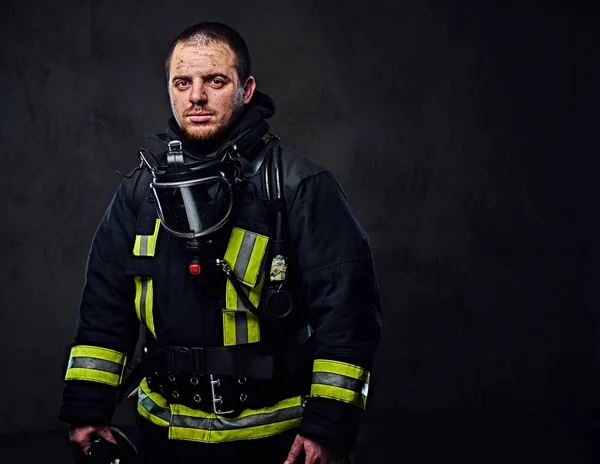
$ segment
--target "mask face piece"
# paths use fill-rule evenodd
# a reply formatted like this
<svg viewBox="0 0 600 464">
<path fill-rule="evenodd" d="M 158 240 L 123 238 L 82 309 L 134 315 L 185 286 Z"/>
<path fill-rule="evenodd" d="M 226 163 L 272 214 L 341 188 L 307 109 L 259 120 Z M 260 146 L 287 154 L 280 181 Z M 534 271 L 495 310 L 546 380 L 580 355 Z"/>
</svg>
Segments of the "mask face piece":
<svg viewBox="0 0 600 464">
<path fill-rule="evenodd" d="M 180 182 L 160 182 L 154 181 L 151 185 L 155 199 L 158 215 L 165 228 L 175 235 L 184 238 L 198 238 L 216 231 L 225 224 L 230 215 L 233 204 L 233 197 L 231 183 L 223 176 L 211 176 L 202 178 Z"/>
<path fill-rule="evenodd" d="M 233 188 L 231 183 L 234 182 L 236 169 L 235 163 L 230 155 L 218 156 L 208 161 L 185 163 L 180 141 L 173 141 L 169 143 L 166 166 L 161 166 L 151 154 L 145 151 L 138 152 L 140 159 L 152 173 L 153 179 L 151 186 L 158 215 L 164 228 L 174 235 L 182 238 L 193 239 L 209 235 L 225 225 L 233 209 Z"/>
</svg>

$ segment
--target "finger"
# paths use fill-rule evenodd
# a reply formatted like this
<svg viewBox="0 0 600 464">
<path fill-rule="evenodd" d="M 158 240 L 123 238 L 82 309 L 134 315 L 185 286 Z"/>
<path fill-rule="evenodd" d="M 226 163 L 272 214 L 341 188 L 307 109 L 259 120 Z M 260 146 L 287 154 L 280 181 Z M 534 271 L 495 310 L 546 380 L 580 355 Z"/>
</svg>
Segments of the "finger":
<svg viewBox="0 0 600 464">
<path fill-rule="evenodd" d="M 289 453 L 284 464 L 294 464 L 299 456 L 301 452 L 304 448 L 303 444 L 304 440 L 301 436 L 297 435 L 293 443 Z"/>
<path fill-rule="evenodd" d="M 330 464 L 327 459 L 326 454 L 322 454 L 322 450 L 309 446 L 311 445 L 306 443 L 304 448 L 305 452 L 305 464 Z"/>
<path fill-rule="evenodd" d="M 324 457 L 321 447 L 315 446 L 314 442 L 308 439 L 304 438 L 303 441 L 303 445 L 305 456 L 304 460 L 304 464 L 329 464 Z"/>
<path fill-rule="evenodd" d="M 103 427 L 98 429 L 97 428 L 96 432 L 99 436 L 108 441 L 114 444 L 118 444 L 112 433 L 108 427 Z"/>
<path fill-rule="evenodd" d="M 84 454 L 87 454 L 89 449 L 90 449 L 92 442 L 91 435 L 82 435 L 76 440 L 74 440 L 74 442 L 81 450 Z"/>
<path fill-rule="evenodd" d="M 85 453 L 87 453 L 87 451 L 91 445 L 91 436 L 93 431 L 93 427 L 81 427 L 73 430 L 69 433 L 69 437 L 70 441 Z"/>
</svg>

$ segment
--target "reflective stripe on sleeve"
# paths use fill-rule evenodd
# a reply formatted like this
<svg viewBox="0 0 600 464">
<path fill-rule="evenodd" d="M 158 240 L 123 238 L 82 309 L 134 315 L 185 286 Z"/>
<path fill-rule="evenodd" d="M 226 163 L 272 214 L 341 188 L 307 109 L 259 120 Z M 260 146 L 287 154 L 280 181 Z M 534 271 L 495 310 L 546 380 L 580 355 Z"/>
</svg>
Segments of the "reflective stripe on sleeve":
<svg viewBox="0 0 600 464">
<path fill-rule="evenodd" d="M 311 390 L 311 396 L 328 398 L 352 404 L 363 409 L 366 407 L 366 402 L 368 394 L 368 388 L 370 377 L 370 372 L 360 367 L 351 364 L 335 361 L 320 359 L 316 359 L 313 365 L 313 372 Z"/>
<path fill-rule="evenodd" d="M 65 377 L 65 380 L 79 380 L 92 381 L 117 387 L 121 383 L 123 370 L 127 359 L 126 355 L 122 353 L 104 348 L 86 345 L 78 345 L 71 349 L 70 356 Z"/>
<path fill-rule="evenodd" d="M 148 329 L 156 339 L 153 315 L 153 287 L 152 278 L 144 276 L 134 276 L 135 288 L 136 292 L 135 297 L 135 303 L 136 313 L 141 323 L 148 328 Z M 133 253 L 136 256 L 148 256 L 153 257 L 155 253 L 158 233 L 160 229 L 160 220 L 156 219 L 154 231 L 152 235 L 136 235 Z"/>
</svg>

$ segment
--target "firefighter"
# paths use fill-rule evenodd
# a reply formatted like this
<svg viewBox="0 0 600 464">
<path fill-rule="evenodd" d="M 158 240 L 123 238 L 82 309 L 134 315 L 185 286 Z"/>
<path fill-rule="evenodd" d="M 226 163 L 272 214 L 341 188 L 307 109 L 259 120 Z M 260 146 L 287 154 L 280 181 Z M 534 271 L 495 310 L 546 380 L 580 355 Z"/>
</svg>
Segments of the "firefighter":
<svg viewBox="0 0 600 464">
<path fill-rule="evenodd" d="M 381 329 L 380 297 L 368 237 L 350 210 L 344 192 L 330 171 L 295 151 L 285 147 L 266 122 L 276 111 L 272 98 L 256 89 L 246 44 L 237 32 L 222 23 L 204 22 L 184 30 L 173 42 L 165 64 L 172 114 L 165 132 L 151 137 L 165 146 L 155 154 L 142 148 L 138 153 L 139 166 L 123 178 L 97 229 L 90 249 L 76 332 L 71 347 L 59 417 L 70 425 L 70 440 L 84 457 L 95 440 L 115 441 L 110 428 L 115 405 L 128 396 L 137 401 L 137 446 L 140 462 L 237 462 L 257 459 L 264 463 L 336 464 L 345 462 L 353 449 L 369 392 L 370 376 Z M 140 324 L 144 335 L 141 359 L 126 376 L 137 346 Z"/>
</svg>

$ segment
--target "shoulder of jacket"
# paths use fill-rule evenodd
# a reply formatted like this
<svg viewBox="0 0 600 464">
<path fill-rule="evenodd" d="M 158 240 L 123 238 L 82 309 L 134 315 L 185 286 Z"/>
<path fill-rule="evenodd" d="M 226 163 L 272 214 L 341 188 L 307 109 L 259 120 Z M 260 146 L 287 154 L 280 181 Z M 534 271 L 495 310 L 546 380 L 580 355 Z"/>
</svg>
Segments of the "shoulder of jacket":
<svg viewBox="0 0 600 464">
<path fill-rule="evenodd" d="M 148 169 L 138 165 L 123 177 L 120 188 L 123 188 L 126 200 L 132 208 L 133 211 L 137 213 L 144 198 L 147 189 L 152 177 L 151 173 Z M 166 155 L 166 151 L 162 151 L 157 154 L 153 154 L 158 160 L 162 160 Z"/>
<path fill-rule="evenodd" d="M 299 187 L 305 179 L 324 172 L 328 172 L 328 169 L 316 162 L 297 150 L 283 147 L 281 158 L 282 168 L 284 179 L 284 184 L 285 196 L 288 203 L 292 201 Z"/>
</svg>

